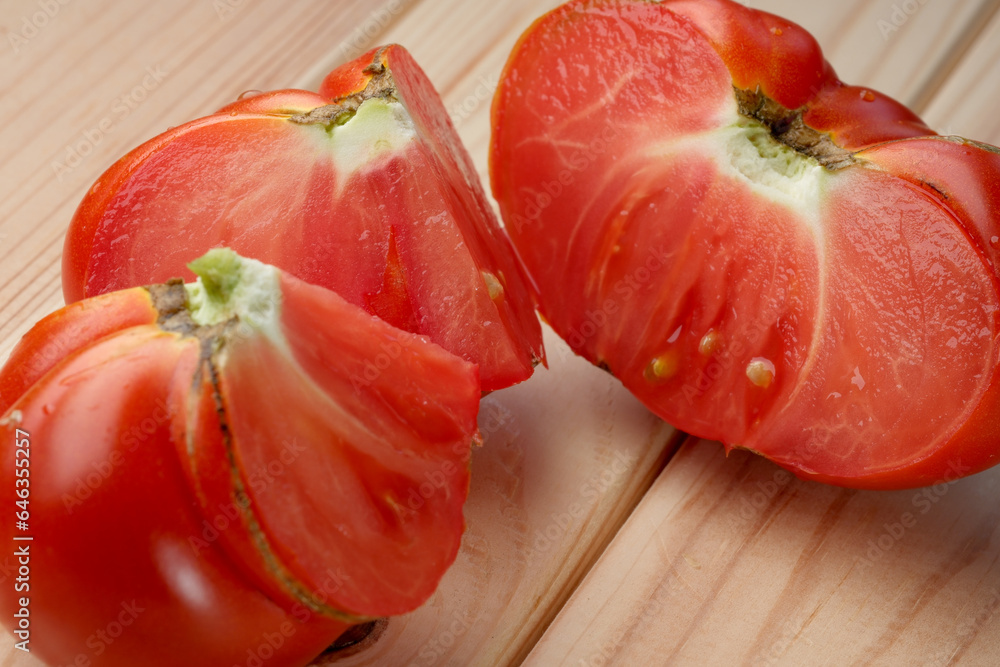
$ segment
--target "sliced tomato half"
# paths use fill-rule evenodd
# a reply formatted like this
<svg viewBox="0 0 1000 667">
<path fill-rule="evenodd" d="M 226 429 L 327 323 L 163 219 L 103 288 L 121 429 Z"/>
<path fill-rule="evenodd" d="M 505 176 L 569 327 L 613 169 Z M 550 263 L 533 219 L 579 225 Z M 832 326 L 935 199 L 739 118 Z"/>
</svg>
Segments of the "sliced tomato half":
<svg viewBox="0 0 1000 667">
<path fill-rule="evenodd" d="M 1000 231 L 1000 154 L 997 149 L 961 139 L 937 137 L 912 112 L 882 94 L 839 82 L 810 34 L 784 19 L 725 0 L 682 1 L 582 0 L 569 3 L 538 20 L 522 37 L 507 64 L 494 100 L 491 179 L 507 227 L 536 284 L 541 313 L 578 353 L 610 370 L 651 409 L 683 430 L 761 453 L 803 476 L 849 486 L 902 487 L 934 483 L 983 469 L 999 460 L 1000 389 L 997 250 Z"/>
<path fill-rule="evenodd" d="M 329 74 L 319 94 L 297 90 L 275 91 L 241 99 L 212 115 L 174 128 L 133 150 L 102 175 L 80 205 L 66 237 L 63 266 L 64 293 L 68 302 L 118 289 L 161 282 L 176 276 L 191 277 L 186 264 L 212 247 L 227 246 L 244 255 L 273 264 L 310 283 L 324 286 L 403 330 L 426 335 L 450 351 L 479 365 L 484 390 L 494 390 L 526 379 L 542 356 L 541 333 L 524 279 L 505 234 L 487 202 L 476 173 L 433 86 L 403 47 L 379 47 Z"/>
</svg>

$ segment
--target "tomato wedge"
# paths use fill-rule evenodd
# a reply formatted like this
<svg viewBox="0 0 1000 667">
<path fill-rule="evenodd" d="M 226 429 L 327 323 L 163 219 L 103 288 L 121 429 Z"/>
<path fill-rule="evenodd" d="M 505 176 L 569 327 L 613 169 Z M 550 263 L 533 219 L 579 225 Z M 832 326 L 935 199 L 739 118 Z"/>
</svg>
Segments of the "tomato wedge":
<svg viewBox="0 0 1000 667">
<path fill-rule="evenodd" d="M 526 379 L 543 355 L 540 330 L 527 287 L 507 237 L 488 204 L 477 175 L 433 86 L 403 47 L 389 46 L 374 50 L 330 73 L 319 94 L 298 90 L 275 91 L 241 99 L 214 114 L 171 129 L 130 152 L 98 179 L 76 211 L 64 244 L 63 285 L 67 302 L 119 289 L 162 282 L 176 276 L 192 277 L 185 265 L 211 247 L 224 246 L 279 267 L 305 281 L 325 287 L 403 330 L 422 334 L 456 354 L 479 365 L 484 391 L 497 389 Z"/>
<path fill-rule="evenodd" d="M 266 653 L 266 664 L 299 667 L 315 657 L 352 623 L 410 611 L 426 601 L 457 554 L 464 527 L 462 508 L 468 491 L 470 446 L 478 438 L 476 420 L 481 391 L 475 366 L 418 336 L 394 328 L 329 291 L 221 248 L 192 263 L 200 281 L 128 289 L 77 302 L 41 321 L 21 341 L 0 373 L 1 499 L 12 507 L 20 496 L 31 514 L 24 527 L 4 521 L 2 537 L 20 547 L 17 537 L 30 536 L 30 592 L 5 586 L 0 598 L 7 626 L 17 630 L 19 597 L 30 597 L 31 651 L 53 664 L 71 664 L 100 655 L 100 665 L 205 666 L 244 664 Z M 94 634 L 117 622 L 113 643 Z"/>
<path fill-rule="evenodd" d="M 1000 381 L 998 242 L 1000 238 L 1000 150 L 956 137 L 937 137 L 910 111 L 881 93 L 840 83 L 812 36 L 784 19 L 725 0 L 578 0 L 541 17 L 522 37 L 507 62 L 494 102 L 490 179 L 509 233 L 535 282 L 540 312 L 575 351 L 612 372 L 652 410 L 686 432 L 759 452 L 802 476 L 846 486 L 889 488 L 920 486 L 976 472 L 999 461 Z"/>
</svg>

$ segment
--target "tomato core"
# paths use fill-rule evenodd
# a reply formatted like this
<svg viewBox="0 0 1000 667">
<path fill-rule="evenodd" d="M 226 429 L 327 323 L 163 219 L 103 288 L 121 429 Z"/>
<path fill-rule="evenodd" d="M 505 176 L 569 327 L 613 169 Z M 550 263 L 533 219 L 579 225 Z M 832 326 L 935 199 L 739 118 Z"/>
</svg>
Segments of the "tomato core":
<svg viewBox="0 0 1000 667">
<path fill-rule="evenodd" d="M 749 90 L 734 88 L 739 113 L 747 119 L 758 121 L 768 132 L 774 141 L 818 162 L 823 166 L 833 170 L 840 169 L 856 163 L 853 153 L 839 146 L 830 135 L 817 131 L 805 123 L 802 110 L 790 110 L 758 90 Z"/>
</svg>

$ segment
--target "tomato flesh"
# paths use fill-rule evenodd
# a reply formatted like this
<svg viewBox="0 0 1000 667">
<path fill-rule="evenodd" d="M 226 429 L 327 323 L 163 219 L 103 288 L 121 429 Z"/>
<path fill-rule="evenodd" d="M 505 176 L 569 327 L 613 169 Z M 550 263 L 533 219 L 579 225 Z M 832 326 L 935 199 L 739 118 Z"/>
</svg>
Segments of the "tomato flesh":
<svg viewBox="0 0 1000 667">
<path fill-rule="evenodd" d="M 354 306 L 330 299 L 327 291 L 286 277 L 282 315 L 287 349 L 262 336 L 235 340 L 218 363 L 219 391 L 232 441 L 198 454 L 198 467 L 208 467 L 201 459 L 220 461 L 232 455 L 261 532 L 268 536 L 273 556 L 302 590 L 320 592 L 332 562 L 340 563 L 341 578 L 322 604 L 354 614 L 372 617 L 406 613 L 435 590 L 438 578 L 427 573 L 443 573 L 457 556 L 464 525 L 462 506 L 468 491 L 470 444 L 475 428 L 475 378 L 467 364 L 457 364 L 455 356 L 412 337 L 404 338 L 375 318 L 353 316 Z M 274 577 L 269 562 L 257 561 L 263 586 Z M 215 406 L 204 404 L 197 419 L 215 420 Z M 257 385 L 266 376 L 269 391 L 262 392 Z M 330 324 L 315 328 L 316 319 Z M 258 483 L 273 478 L 274 486 Z M 226 482 L 221 493 L 232 493 Z M 241 540 L 253 536 L 232 534 Z"/>
<path fill-rule="evenodd" d="M 995 463 L 1000 453 L 982 423 L 997 420 L 999 281 L 989 246 L 1000 228 L 1000 198 L 995 187 L 1000 170 L 996 149 L 934 136 L 912 113 L 886 97 L 839 83 L 808 33 L 774 16 L 724 1 L 655 3 L 611 0 L 569 3 L 539 20 L 522 38 L 508 62 L 494 104 L 491 179 L 510 234 L 537 286 L 539 310 L 575 351 L 612 372 L 656 413 L 685 431 L 763 454 L 803 476 L 850 486 L 895 487 L 934 483 L 958 460 L 965 475 Z M 937 174 L 929 161 L 963 150 L 965 169 Z"/>
<path fill-rule="evenodd" d="M 542 356 L 540 329 L 521 270 L 435 90 L 414 60 L 399 46 L 376 49 L 328 75 L 321 94 L 293 90 L 277 91 L 243 99 L 209 116 L 172 129 L 131 152 L 105 173 L 80 205 L 66 238 L 63 278 L 67 302 L 137 285 L 160 283 L 177 276 L 191 277 L 186 264 L 212 247 L 227 246 L 242 254 L 277 266 L 310 283 L 326 287 L 402 329 L 427 336 L 455 354 L 479 364 L 483 387 L 487 391 L 525 380 Z"/>
</svg>

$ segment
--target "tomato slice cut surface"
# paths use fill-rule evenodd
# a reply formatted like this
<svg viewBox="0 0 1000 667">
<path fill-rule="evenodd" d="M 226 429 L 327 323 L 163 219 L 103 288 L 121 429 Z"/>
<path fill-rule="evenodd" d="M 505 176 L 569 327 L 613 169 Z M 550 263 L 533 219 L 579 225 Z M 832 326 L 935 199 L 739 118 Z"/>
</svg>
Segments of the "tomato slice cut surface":
<svg viewBox="0 0 1000 667">
<path fill-rule="evenodd" d="M 475 433 L 478 389 L 474 368 L 422 339 L 397 331 L 320 288 L 285 279 L 282 312 L 285 346 L 266 336 L 233 339 L 217 363 L 221 399 L 232 436 L 230 451 L 260 530 L 290 578 L 305 591 L 325 593 L 326 605 L 358 615 L 373 617 L 405 613 L 435 590 L 439 577 L 456 558 L 464 525 L 462 509 L 468 490 L 471 434 Z M 339 563 L 336 589 L 323 591 L 333 562 Z M 267 377 L 267 391 L 261 391 L 258 381 Z M 330 323 L 321 328 L 311 325 L 318 319 Z"/>
<path fill-rule="evenodd" d="M 470 448 L 478 437 L 476 420 L 481 390 L 476 367 L 418 335 L 401 331 L 327 290 L 226 251 L 211 252 L 198 268 L 203 281 L 189 289 L 188 307 L 209 352 L 194 382 L 179 428 L 178 448 L 204 510 L 211 517 L 219 507 L 233 507 L 239 516 L 219 540 L 247 575 L 274 600 L 290 609 L 300 606 L 347 620 L 400 614 L 411 610 L 429 597 L 456 556 L 464 528 L 462 508 L 468 492 Z M 239 277 L 235 289 L 208 278 L 216 270 Z M 185 311 L 179 311 L 179 328 L 186 330 Z M 237 318 L 230 317 L 227 304 L 237 304 Z"/>
<path fill-rule="evenodd" d="M 524 380 L 543 356 L 540 330 L 520 267 L 437 94 L 419 67 L 402 48 L 394 46 L 374 50 L 328 75 L 321 94 L 292 90 L 271 92 L 237 101 L 214 114 L 172 129 L 132 151 L 103 175 L 80 205 L 67 236 L 64 257 L 64 291 L 68 301 L 134 286 L 193 276 L 185 265 L 212 247 L 228 246 L 240 253 L 277 266 L 310 283 L 326 287 L 402 329 L 427 336 L 455 354 L 479 365 L 484 390 L 494 390 Z"/>
<path fill-rule="evenodd" d="M 811 36 L 787 21 L 725 1 L 652 3 L 633 0 L 569 3 L 538 20 L 511 54 L 495 98 L 490 178 L 507 227 L 536 284 L 540 311 L 575 351 L 612 372 L 654 411 L 684 431 L 761 453 L 804 476 L 849 486 L 913 486 L 937 481 L 958 460 L 965 474 L 996 462 L 998 449 L 985 422 L 998 419 L 998 279 L 991 248 L 1000 229 L 1000 154 L 990 147 L 934 136 L 912 113 L 882 95 L 857 89 L 859 102 L 848 100 Z M 936 155 L 949 156 L 951 176 L 931 166 Z"/>
</svg>

